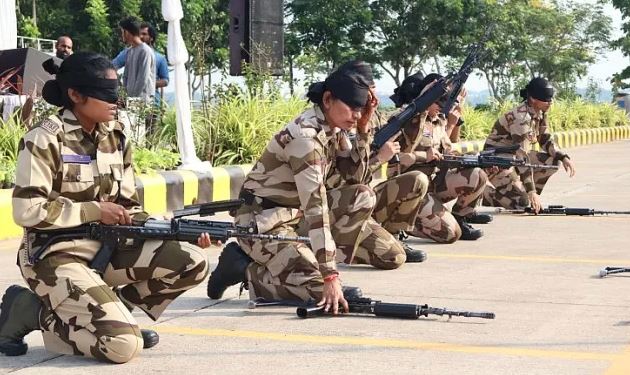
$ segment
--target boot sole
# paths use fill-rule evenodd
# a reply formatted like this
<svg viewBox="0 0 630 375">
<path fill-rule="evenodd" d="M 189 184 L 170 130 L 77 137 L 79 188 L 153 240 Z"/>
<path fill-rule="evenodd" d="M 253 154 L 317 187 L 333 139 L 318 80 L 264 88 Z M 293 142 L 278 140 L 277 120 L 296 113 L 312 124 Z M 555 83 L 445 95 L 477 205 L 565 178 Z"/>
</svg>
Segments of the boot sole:
<svg viewBox="0 0 630 375">
<path fill-rule="evenodd" d="M 0 304 L 0 331 L 1 331 L 8 318 L 8 313 L 5 313 L 5 309 L 4 306 L 10 305 L 13 300 L 20 292 L 26 288 L 16 285 L 11 285 L 6 291 L 4 295 Z M 24 355 L 28 349 L 28 345 L 22 341 L 13 341 L 0 346 L 0 352 L 5 354 L 7 356 L 17 356 Z"/>
</svg>

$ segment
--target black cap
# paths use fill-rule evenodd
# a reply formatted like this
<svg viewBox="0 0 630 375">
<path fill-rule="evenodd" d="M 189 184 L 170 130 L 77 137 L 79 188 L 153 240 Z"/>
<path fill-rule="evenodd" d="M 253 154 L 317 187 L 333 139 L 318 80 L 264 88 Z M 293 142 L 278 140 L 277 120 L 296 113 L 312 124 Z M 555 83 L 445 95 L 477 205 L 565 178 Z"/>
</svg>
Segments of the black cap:
<svg viewBox="0 0 630 375">
<path fill-rule="evenodd" d="M 365 83 L 371 86 L 375 85 L 374 79 L 373 72 L 371 65 L 364 61 L 358 60 L 351 60 L 338 67 L 337 71 L 349 72 L 353 72 L 365 79 Z"/>
<path fill-rule="evenodd" d="M 531 80 L 523 90 L 521 90 L 520 94 L 525 100 L 529 97 L 536 99 L 541 101 L 548 102 L 552 100 L 554 95 L 554 89 L 549 82 L 545 79 L 541 77 L 536 77 Z"/>
</svg>

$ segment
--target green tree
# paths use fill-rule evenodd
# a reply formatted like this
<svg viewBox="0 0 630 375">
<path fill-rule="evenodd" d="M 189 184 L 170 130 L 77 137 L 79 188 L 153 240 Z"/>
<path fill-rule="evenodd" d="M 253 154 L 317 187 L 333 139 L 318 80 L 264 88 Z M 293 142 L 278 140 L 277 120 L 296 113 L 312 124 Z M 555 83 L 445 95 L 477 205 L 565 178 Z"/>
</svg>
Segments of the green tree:
<svg viewBox="0 0 630 375">
<path fill-rule="evenodd" d="M 611 43 L 612 47 L 621 51 L 625 57 L 630 57 L 630 0 L 611 0 L 613 6 L 620 11 L 621 11 L 624 22 L 622 26 L 622 29 L 625 34 L 623 37 L 619 38 Z M 630 82 L 627 81 L 630 79 L 630 65 L 613 75 L 612 81 L 615 91 L 630 87 Z"/>
<path fill-rule="evenodd" d="M 326 73 L 349 58 L 358 57 L 364 42 L 371 16 L 368 0 L 351 0 L 341 1 L 319 0 L 287 0 L 285 8 L 285 16 L 289 20 L 287 26 L 287 32 L 293 35 L 303 55 L 309 54 L 319 63 L 313 67 L 306 65 L 298 66 L 302 68 L 316 70 L 306 74 L 321 73 Z M 307 61 L 311 62 L 314 60 L 307 57 Z"/>
<path fill-rule="evenodd" d="M 600 4 L 585 4 L 566 2 L 568 3 L 553 3 L 548 6 L 534 7 L 533 12 L 533 17 L 528 20 L 528 33 L 532 41 L 527 50 L 525 64 L 531 77 L 541 75 L 550 80 L 559 90 L 561 96 L 575 96 L 575 82 L 587 73 L 588 66 L 594 63 L 597 55 L 603 53 L 607 46 L 611 28 L 611 18 L 605 15 Z"/>
</svg>

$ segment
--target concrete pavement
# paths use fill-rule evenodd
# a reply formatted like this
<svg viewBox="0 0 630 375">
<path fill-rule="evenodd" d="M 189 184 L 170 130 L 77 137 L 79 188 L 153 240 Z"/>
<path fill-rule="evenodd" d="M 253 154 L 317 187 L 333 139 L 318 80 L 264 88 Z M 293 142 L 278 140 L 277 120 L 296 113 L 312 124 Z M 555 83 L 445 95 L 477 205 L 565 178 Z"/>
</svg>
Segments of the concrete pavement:
<svg viewBox="0 0 630 375">
<path fill-rule="evenodd" d="M 630 265 L 630 216 L 606 217 L 543 217 L 498 215 L 492 224 L 483 226 L 486 235 L 479 241 L 440 245 L 421 240 L 409 240 L 412 246 L 426 250 L 430 256 L 426 263 L 406 265 L 395 271 L 381 271 L 366 267 L 341 267 L 344 284 L 361 286 L 365 295 L 388 302 L 423 303 L 436 307 L 496 312 L 496 320 L 433 317 L 410 321 L 369 317 L 348 317 L 301 320 L 295 317 L 295 308 L 271 307 L 248 310 L 246 297 L 238 298 L 238 287 L 228 290 L 225 300 L 211 301 L 205 297 L 205 282 L 176 301 L 158 322 L 153 322 L 138 312 L 134 313 L 141 325 L 159 330 L 162 343 L 125 365 L 109 365 L 82 358 L 55 355 L 44 351 L 40 333 L 32 333 L 27 338 L 31 350 L 23 357 L 0 357 L 0 373 L 35 374 L 63 374 L 106 373 L 115 374 L 178 373 L 231 374 L 239 373 L 276 374 L 294 373 L 481 374 L 630 374 L 630 274 L 598 278 L 598 270 L 608 265 Z M 630 170 L 628 153 L 630 140 L 571 149 L 570 154 L 577 167 L 577 176 L 570 180 L 563 170 L 552 178 L 542 197 L 543 203 L 602 209 L 630 210 Z M 18 241 L 0 242 L 0 291 L 13 283 L 23 283 L 14 262 Z M 214 269 L 219 249 L 207 251 Z"/>
</svg>

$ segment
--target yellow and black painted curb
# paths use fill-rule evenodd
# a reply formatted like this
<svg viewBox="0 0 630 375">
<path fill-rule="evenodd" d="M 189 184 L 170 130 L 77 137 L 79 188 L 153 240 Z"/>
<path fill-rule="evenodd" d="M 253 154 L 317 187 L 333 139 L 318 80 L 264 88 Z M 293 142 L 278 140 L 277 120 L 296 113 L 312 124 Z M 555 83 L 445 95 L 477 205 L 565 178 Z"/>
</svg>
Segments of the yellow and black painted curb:
<svg viewBox="0 0 630 375">
<path fill-rule="evenodd" d="M 246 175 L 251 169 L 252 165 L 237 165 L 239 166 L 215 167 L 208 173 L 199 173 L 188 171 L 168 171 L 136 176 L 136 184 L 140 199 L 146 211 L 152 214 L 161 214 L 175 210 L 194 202 L 201 203 L 236 198 Z M 554 133 L 553 137 L 561 148 L 568 148 L 586 145 L 610 142 L 625 139 L 630 139 L 630 126 L 601 128 L 577 130 Z M 0 240 L 21 237 L 22 229 L 13 222 L 11 200 L 12 189 L 0 189 Z M 461 153 L 476 153 L 483 149 L 483 141 L 468 141 L 458 143 L 453 145 L 454 149 Z M 385 165 L 375 177 L 379 178 L 385 175 Z"/>
</svg>

